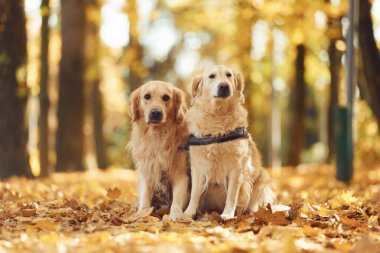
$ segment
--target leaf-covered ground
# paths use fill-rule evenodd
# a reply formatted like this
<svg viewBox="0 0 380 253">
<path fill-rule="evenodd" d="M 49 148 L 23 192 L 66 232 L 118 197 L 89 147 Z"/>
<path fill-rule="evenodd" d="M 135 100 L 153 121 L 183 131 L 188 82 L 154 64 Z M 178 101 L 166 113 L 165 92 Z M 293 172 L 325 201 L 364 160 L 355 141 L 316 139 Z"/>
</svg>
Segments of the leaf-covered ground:
<svg viewBox="0 0 380 253">
<path fill-rule="evenodd" d="M 169 222 L 165 210 L 152 211 L 140 216 L 135 214 L 134 205 L 136 198 L 135 186 L 136 180 L 134 172 L 126 170 L 111 170 L 107 172 L 97 172 L 57 174 L 48 179 L 34 180 L 15 178 L 0 183 L 0 252 L 166 252 L 233 252 L 237 253 L 252 252 L 380 252 L 380 167 L 357 170 L 354 181 L 348 186 L 334 180 L 334 168 L 327 166 L 301 166 L 297 170 L 289 169 L 270 171 L 277 187 L 279 202 L 290 207 L 290 211 L 273 213 L 270 206 L 250 216 L 243 216 L 223 222 L 218 214 L 206 214 L 195 221 Z"/>
</svg>

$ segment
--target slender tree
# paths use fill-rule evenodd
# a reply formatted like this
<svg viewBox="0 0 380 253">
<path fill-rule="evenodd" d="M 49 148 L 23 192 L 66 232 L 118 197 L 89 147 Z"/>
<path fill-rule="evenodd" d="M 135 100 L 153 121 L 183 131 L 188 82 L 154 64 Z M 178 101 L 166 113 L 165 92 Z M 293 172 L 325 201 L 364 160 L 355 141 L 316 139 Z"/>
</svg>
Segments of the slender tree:
<svg viewBox="0 0 380 253">
<path fill-rule="evenodd" d="M 96 80 L 92 85 L 91 90 L 91 100 L 93 120 L 93 125 L 94 129 L 93 134 L 95 146 L 96 158 L 99 169 L 106 169 L 108 165 L 105 148 L 105 143 L 103 131 L 104 112 L 103 111 L 103 99 L 102 94 L 99 87 L 100 85 L 100 80 Z"/>
<path fill-rule="evenodd" d="M 128 83 L 131 91 L 135 90 L 135 89 L 141 85 L 144 79 L 148 74 L 147 70 L 142 63 L 143 52 L 143 48 L 140 43 L 138 37 L 138 22 L 139 24 L 138 16 L 137 1 L 135 0 L 128 1 L 127 12 L 128 17 L 130 26 L 129 36 L 130 40 L 128 45 L 124 54 L 125 61 L 129 68 Z"/>
<path fill-rule="evenodd" d="M 240 66 L 242 71 L 245 78 L 245 89 L 246 105 L 249 112 L 249 128 L 252 132 L 253 128 L 253 116 L 254 114 L 252 104 L 253 90 L 253 83 L 251 79 L 252 67 L 251 49 L 252 47 L 252 35 L 251 37 L 252 30 L 252 26 L 255 20 L 255 10 L 252 4 L 248 1 L 239 1 L 238 11 L 246 13 L 243 15 L 236 15 L 236 24 L 241 34 L 246 34 L 246 36 L 242 36 L 235 42 L 239 45 L 237 50 L 236 59 L 239 59 Z"/>
<path fill-rule="evenodd" d="M 50 14 L 49 0 L 42 0 L 41 3 L 42 25 L 41 26 L 41 43 L 40 47 L 41 49 L 40 60 L 41 64 L 40 71 L 40 92 L 39 97 L 40 105 L 39 128 L 39 147 L 41 170 L 41 176 L 48 176 L 51 172 L 51 168 L 49 162 L 49 136 L 48 115 L 50 103 L 48 93 L 49 62 L 49 27 L 48 23 Z"/>
<path fill-rule="evenodd" d="M 298 44 L 296 48 L 297 54 L 295 67 L 296 71 L 295 78 L 295 84 L 292 93 L 292 103 L 291 108 L 292 114 L 292 120 L 290 128 L 290 137 L 289 141 L 291 142 L 289 149 L 288 156 L 288 164 L 292 166 L 298 165 L 300 162 L 300 156 L 304 145 L 305 131 L 305 125 L 304 121 L 305 117 L 305 99 L 306 95 L 305 74 L 305 59 L 306 49 L 304 44 Z"/>
<path fill-rule="evenodd" d="M 371 17 L 371 6 L 368 0 L 361 0 L 359 7 L 359 43 L 361 51 L 364 73 L 366 78 L 366 82 L 359 86 L 361 93 L 368 103 L 377 120 L 378 126 L 380 130 L 380 62 L 380 58 L 379 53 L 374 36 L 373 25 Z"/>
<path fill-rule="evenodd" d="M 26 73 L 26 35 L 24 5 L 22 0 L 0 0 L 0 177 L 5 178 L 14 175 L 25 175 L 30 176 L 30 169 L 28 161 L 27 148 L 27 133 L 25 125 L 25 110 L 28 93 L 26 86 L 25 71 Z"/>
<path fill-rule="evenodd" d="M 327 130 L 327 140 L 328 152 L 326 161 L 330 163 L 334 155 L 335 148 L 334 125 L 334 121 L 333 108 L 338 105 L 338 101 L 339 81 L 340 81 L 339 74 L 341 66 L 341 59 L 343 53 L 337 49 L 336 45 L 337 41 L 343 39 L 342 30 L 342 26 L 341 22 L 342 16 L 337 10 L 338 6 L 334 8 L 329 0 L 324 0 L 325 5 L 328 6 L 326 13 L 328 17 L 328 24 L 327 35 L 330 40 L 328 49 L 329 61 L 330 83 L 330 91 L 328 111 Z"/>
<path fill-rule="evenodd" d="M 87 0 L 87 11 L 92 14 L 87 16 L 87 29 L 86 44 L 87 76 L 86 80 L 90 89 L 90 94 L 89 94 L 91 117 L 92 115 L 93 133 L 92 137 L 94 141 L 95 152 L 98 168 L 105 169 L 108 165 L 106 156 L 103 129 L 104 114 L 103 107 L 103 98 L 100 89 L 101 77 L 100 72 L 99 61 L 101 52 L 101 48 L 99 34 L 101 18 L 100 15 L 100 5 L 99 0 Z"/>
<path fill-rule="evenodd" d="M 334 135 L 334 120 L 333 111 L 334 107 L 338 105 L 339 99 L 338 101 L 339 81 L 339 75 L 341 63 L 342 52 L 336 48 L 336 43 L 337 39 L 331 39 L 330 42 L 328 51 L 330 64 L 329 66 L 330 74 L 330 94 L 328 112 L 328 132 L 327 130 L 328 137 L 328 154 L 327 161 L 331 161 L 334 154 L 334 148 L 335 150 L 334 143 L 335 142 Z"/>
<path fill-rule="evenodd" d="M 62 56 L 60 65 L 59 84 L 58 119 L 58 126 L 56 140 L 57 163 L 56 168 L 57 171 L 64 171 L 83 170 L 84 168 L 82 161 L 83 157 L 83 145 L 84 137 L 83 133 L 84 109 L 84 81 L 85 59 L 84 51 L 85 39 L 85 0 L 61 0 L 61 16 Z"/>
</svg>

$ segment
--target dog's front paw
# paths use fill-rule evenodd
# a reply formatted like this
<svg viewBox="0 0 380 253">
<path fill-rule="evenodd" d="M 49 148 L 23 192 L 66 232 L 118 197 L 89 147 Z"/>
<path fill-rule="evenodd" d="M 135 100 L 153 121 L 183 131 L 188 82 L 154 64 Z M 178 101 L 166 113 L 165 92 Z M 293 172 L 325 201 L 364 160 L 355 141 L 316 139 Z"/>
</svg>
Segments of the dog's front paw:
<svg viewBox="0 0 380 253">
<path fill-rule="evenodd" d="M 144 217 L 148 216 L 152 213 L 153 209 L 153 207 L 148 207 L 146 208 L 139 208 L 137 212 L 134 214 L 139 217 Z"/>
<path fill-rule="evenodd" d="M 221 217 L 223 220 L 229 220 L 234 218 L 234 215 L 233 214 L 223 213 L 222 212 Z"/>
<path fill-rule="evenodd" d="M 169 219 L 169 220 L 174 221 L 185 218 L 185 216 L 181 209 L 177 208 L 173 208 L 170 210 Z"/>
<path fill-rule="evenodd" d="M 169 220 L 171 221 L 175 221 L 182 220 L 187 218 L 183 212 L 171 212 L 169 216 Z"/>
<path fill-rule="evenodd" d="M 186 209 L 184 213 L 184 216 L 188 218 L 193 218 L 194 217 L 196 212 L 189 209 Z"/>
</svg>

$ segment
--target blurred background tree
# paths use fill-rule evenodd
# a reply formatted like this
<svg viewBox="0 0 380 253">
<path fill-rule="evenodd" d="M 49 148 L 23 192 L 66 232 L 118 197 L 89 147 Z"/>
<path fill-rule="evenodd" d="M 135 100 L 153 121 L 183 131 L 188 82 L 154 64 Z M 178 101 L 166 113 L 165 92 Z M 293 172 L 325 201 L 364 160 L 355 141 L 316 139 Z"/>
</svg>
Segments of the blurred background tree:
<svg viewBox="0 0 380 253">
<path fill-rule="evenodd" d="M 361 92 L 368 103 L 371 109 L 377 120 L 378 127 L 380 127 L 380 71 L 379 73 L 380 65 L 380 59 L 379 52 L 374 35 L 373 24 L 371 17 L 371 4 L 367 1 L 360 1 L 359 24 L 359 28 L 362 32 L 359 35 L 359 42 L 361 50 L 363 69 L 366 78 L 366 82 L 364 82 L 364 85 L 359 85 Z"/>
<path fill-rule="evenodd" d="M 84 94 L 85 82 L 84 78 L 85 68 L 85 13 L 86 9 L 85 0 L 61 0 L 61 30 L 62 44 L 60 68 L 59 81 L 59 96 L 57 113 L 58 127 L 56 137 L 56 150 L 57 156 L 56 171 L 65 171 L 84 170 L 83 159 L 84 133 L 83 135 L 84 109 Z"/>
<path fill-rule="evenodd" d="M 48 24 L 50 15 L 50 0 L 42 0 L 40 8 L 42 17 L 41 32 L 40 55 L 40 87 L 39 96 L 40 104 L 39 127 L 39 155 L 41 170 L 41 176 L 47 176 L 51 173 L 51 169 L 49 161 L 49 131 L 48 116 L 50 104 L 48 89 L 49 81 L 48 83 L 49 73 L 49 39 L 50 29 Z"/>
<path fill-rule="evenodd" d="M 26 86 L 26 34 L 24 8 L 22 0 L 9 1 L 5 0 L 1 0 L 0 3 L 0 178 L 8 177 L 12 175 L 22 175 L 26 176 L 31 175 L 28 159 L 27 148 L 27 133 L 25 121 L 25 111 L 28 94 L 28 90 Z"/>
<path fill-rule="evenodd" d="M 125 149 L 130 129 L 126 101 L 131 92 L 146 81 L 154 79 L 166 80 L 187 91 L 192 75 L 213 64 L 227 64 L 242 72 L 246 81 L 246 106 L 249 111 L 249 129 L 263 154 L 264 165 L 273 167 L 294 166 L 303 163 L 321 163 L 335 161 L 333 107 L 345 102 L 345 40 L 347 25 L 347 0 L 288 0 L 284 1 L 266 0 L 203 0 L 29 0 L 13 2 L 0 0 L 0 152 L 0 170 L 2 177 L 31 173 L 35 176 L 45 176 L 54 171 L 62 171 L 131 166 Z M 356 164 L 371 164 L 380 160 L 379 111 L 379 96 L 380 0 L 360 0 L 358 36 L 358 89 L 354 107 Z M 26 24 L 23 18 L 23 9 L 26 13 Z M 26 124 L 29 135 L 24 130 Z"/>
<path fill-rule="evenodd" d="M 86 90 L 87 97 L 86 98 L 88 111 L 87 115 L 91 115 L 89 125 L 92 125 L 92 134 L 89 139 L 89 143 L 93 144 L 97 167 L 104 169 L 108 167 L 108 162 L 105 147 L 105 141 L 103 132 L 104 114 L 104 110 L 103 95 L 100 88 L 102 77 L 100 69 L 100 59 L 102 55 L 102 51 L 100 39 L 100 35 L 101 15 L 100 11 L 101 7 L 101 1 L 97 0 L 86 0 L 86 57 Z M 91 145 L 88 145 L 88 149 L 91 149 Z"/>
</svg>

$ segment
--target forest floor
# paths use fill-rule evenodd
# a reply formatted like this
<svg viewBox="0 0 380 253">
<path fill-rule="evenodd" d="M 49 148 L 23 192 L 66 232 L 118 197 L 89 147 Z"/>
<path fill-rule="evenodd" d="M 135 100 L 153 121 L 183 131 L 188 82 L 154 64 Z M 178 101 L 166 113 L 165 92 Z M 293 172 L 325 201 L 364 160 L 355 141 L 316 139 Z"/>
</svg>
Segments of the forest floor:
<svg viewBox="0 0 380 253">
<path fill-rule="evenodd" d="M 278 193 L 278 202 L 291 207 L 290 211 L 272 213 L 269 206 L 250 216 L 242 216 L 224 222 L 217 213 L 207 214 L 195 221 L 170 222 L 165 210 L 149 211 L 144 215 L 136 216 L 134 206 L 136 198 L 135 186 L 136 182 L 135 173 L 129 170 L 113 169 L 105 172 L 97 171 L 81 173 L 55 174 L 48 179 L 29 180 L 21 178 L 13 178 L 0 183 L 0 252 L 175 252 L 232 252 L 236 253 L 253 252 L 380 252 L 380 166 L 358 170 L 352 183 L 348 186 L 334 180 L 334 168 L 329 166 L 300 166 L 296 170 L 287 168 L 277 171 L 271 171 Z"/>
</svg>

